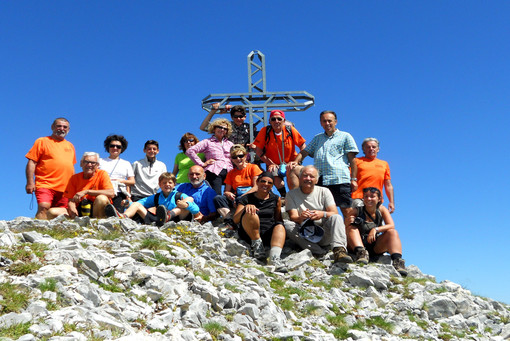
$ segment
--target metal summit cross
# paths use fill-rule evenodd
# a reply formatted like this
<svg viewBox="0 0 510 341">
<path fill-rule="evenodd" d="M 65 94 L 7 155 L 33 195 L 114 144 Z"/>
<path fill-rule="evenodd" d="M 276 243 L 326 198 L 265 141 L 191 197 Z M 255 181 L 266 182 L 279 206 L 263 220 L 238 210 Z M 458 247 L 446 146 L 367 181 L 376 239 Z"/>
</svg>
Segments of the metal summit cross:
<svg viewBox="0 0 510 341">
<path fill-rule="evenodd" d="M 244 106 L 249 117 L 250 135 L 250 141 L 254 141 L 253 131 L 255 126 L 261 122 L 266 126 L 268 121 L 268 111 L 279 109 L 285 112 L 294 111 L 304 111 L 314 105 L 314 96 L 305 91 L 269 92 L 266 91 L 266 83 L 265 56 L 259 51 L 255 50 L 250 52 L 247 57 L 248 71 L 248 77 L 249 93 L 236 93 L 210 94 L 202 100 L 202 108 L 210 113 L 213 103 L 219 103 L 222 110 L 227 104 Z"/>
</svg>

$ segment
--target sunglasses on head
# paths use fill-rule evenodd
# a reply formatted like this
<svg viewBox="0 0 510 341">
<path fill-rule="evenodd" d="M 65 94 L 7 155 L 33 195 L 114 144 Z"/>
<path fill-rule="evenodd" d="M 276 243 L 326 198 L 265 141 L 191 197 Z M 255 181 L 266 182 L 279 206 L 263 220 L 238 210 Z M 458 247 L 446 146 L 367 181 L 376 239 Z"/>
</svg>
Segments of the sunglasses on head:
<svg viewBox="0 0 510 341">
<path fill-rule="evenodd" d="M 122 149 L 122 145 L 110 144 L 109 147 L 110 148 Z"/>
<path fill-rule="evenodd" d="M 368 187 L 363 189 L 363 193 L 371 192 L 372 193 L 376 193 L 380 194 L 380 190 L 374 187 Z"/>
<path fill-rule="evenodd" d="M 272 117 L 271 120 L 271 121 L 275 122 L 273 121 L 283 121 L 283 118 L 281 117 Z"/>
<path fill-rule="evenodd" d="M 245 154 L 238 154 L 240 155 L 231 156 L 232 159 L 240 159 L 245 157 Z"/>
</svg>

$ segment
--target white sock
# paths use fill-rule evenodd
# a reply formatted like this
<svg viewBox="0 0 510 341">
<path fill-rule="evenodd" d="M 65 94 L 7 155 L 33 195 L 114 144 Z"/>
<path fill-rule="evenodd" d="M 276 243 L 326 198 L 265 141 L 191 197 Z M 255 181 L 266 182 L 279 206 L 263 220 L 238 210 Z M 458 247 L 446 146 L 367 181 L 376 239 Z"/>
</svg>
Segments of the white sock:
<svg viewBox="0 0 510 341">
<path fill-rule="evenodd" d="M 270 259 L 274 257 L 272 256 L 277 256 L 275 257 L 280 258 L 282 250 L 283 249 L 277 246 L 272 246 L 270 250 L 269 257 Z"/>
</svg>

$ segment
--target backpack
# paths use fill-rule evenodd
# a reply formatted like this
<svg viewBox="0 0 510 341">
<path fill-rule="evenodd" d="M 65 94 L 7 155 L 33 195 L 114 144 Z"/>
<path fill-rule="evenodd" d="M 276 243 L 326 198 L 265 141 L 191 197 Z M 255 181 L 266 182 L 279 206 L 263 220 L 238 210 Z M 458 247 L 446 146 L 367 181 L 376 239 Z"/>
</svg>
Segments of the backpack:
<svg viewBox="0 0 510 341">
<path fill-rule="evenodd" d="M 264 155 L 266 151 L 266 147 L 270 137 L 270 133 L 274 130 L 273 129 L 271 125 L 266 126 L 265 143 L 263 150 L 263 154 L 261 155 Z M 292 127 L 287 125 L 285 125 L 285 129 L 287 132 L 287 138 L 290 137 L 292 141 L 293 139 Z M 275 136 L 275 140 L 276 142 L 276 138 Z M 282 131 L 283 133 L 283 130 Z"/>
<path fill-rule="evenodd" d="M 378 227 L 382 226 L 383 220 L 382 215 L 379 209 L 376 209 L 375 221 L 373 223 L 371 222 L 366 222 L 366 217 L 368 213 L 368 211 L 367 213 L 364 205 L 362 206 L 358 206 L 357 209 L 358 213 L 357 217 L 360 217 L 364 222 L 360 228 L 360 234 L 362 235 L 366 235 L 370 232 L 371 228 L 369 225 L 375 224 L 375 227 Z"/>
<path fill-rule="evenodd" d="M 155 204 L 155 207 L 158 207 L 159 205 L 159 198 L 161 194 L 161 192 L 158 192 L 155 196 L 154 200 Z M 175 195 L 175 201 L 183 199 L 182 198 L 182 192 L 177 191 Z"/>
</svg>

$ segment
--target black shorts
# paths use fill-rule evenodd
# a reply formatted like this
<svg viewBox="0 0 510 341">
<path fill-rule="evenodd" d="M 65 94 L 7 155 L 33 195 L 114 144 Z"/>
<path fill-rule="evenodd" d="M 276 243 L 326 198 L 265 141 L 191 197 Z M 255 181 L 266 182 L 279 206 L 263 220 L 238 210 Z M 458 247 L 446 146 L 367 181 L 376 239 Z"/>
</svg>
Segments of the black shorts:
<svg viewBox="0 0 510 341">
<path fill-rule="evenodd" d="M 331 192 L 334 198 L 336 205 L 341 208 L 347 208 L 351 207 L 352 203 L 351 194 L 351 187 L 350 183 L 346 183 L 344 184 L 326 185 L 322 187 L 324 187 L 328 188 Z"/>
<path fill-rule="evenodd" d="M 263 245 L 268 246 L 270 246 L 270 244 L 272 236 L 273 231 L 275 226 L 282 223 L 277 223 L 274 225 L 269 229 L 261 233 L 261 238 L 263 242 Z M 243 240 L 249 244 L 251 244 L 251 240 L 250 238 L 242 226 L 238 229 L 239 239 Z"/>
<path fill-rule="evenodd" d="M 157 221 L 157 216 L 151 212 L 149 211 L 147 211 L 145 218 L 141 219 L 141 222 L 144 224 L 149 225 Z M 182 221 L 180 220 L 187 221 L 191 221 L 192 216 L 193 215 L 189 214 L 183 219 L 180 219 L 179 216 L 174 217 L 172 220 L 172 221 L 177 222 Z"/>
</svg>

